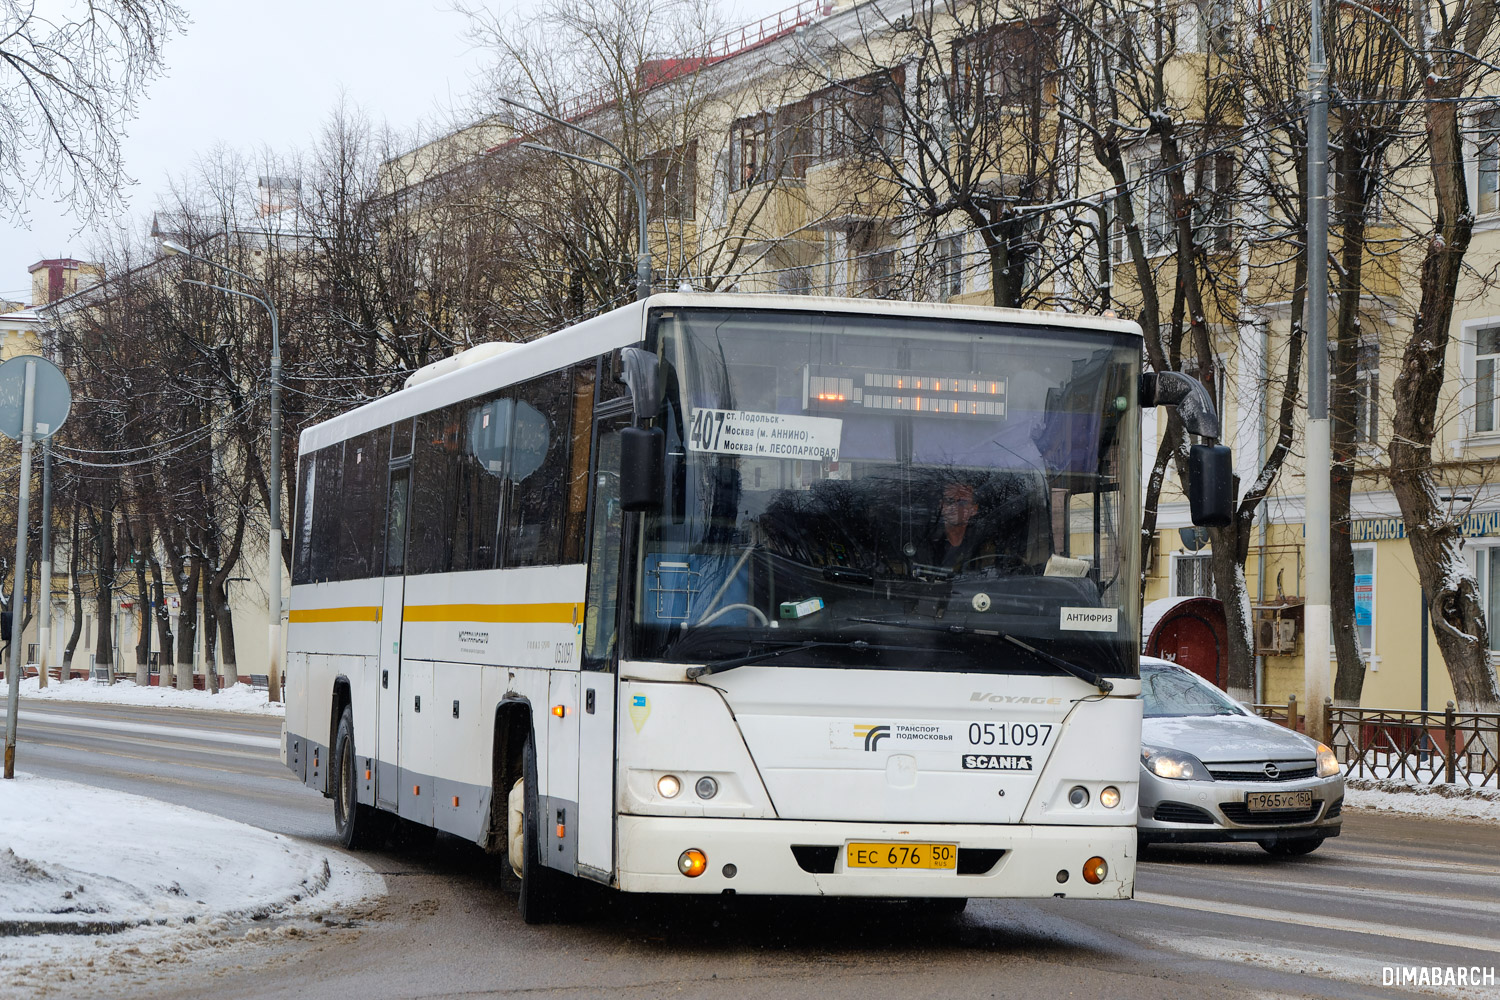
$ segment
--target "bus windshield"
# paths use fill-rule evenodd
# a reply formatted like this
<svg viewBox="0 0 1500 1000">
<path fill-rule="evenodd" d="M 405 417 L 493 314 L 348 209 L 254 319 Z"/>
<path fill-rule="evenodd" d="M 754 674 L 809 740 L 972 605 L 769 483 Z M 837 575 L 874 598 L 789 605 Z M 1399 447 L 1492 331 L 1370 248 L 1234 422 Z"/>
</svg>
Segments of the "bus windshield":
<svg viewBox="0 0 1500 1000">
<path fill-rule="evenodd" d="M 680 309 L 655 313 L 650 342 L 661 358 L 663 401 L 656 423 L 666 432 L 664 507 L 643 518 L 629 597 L 630 651 L 636 658 L 701 663 L 788 647 L 767 664 L 1044 673 L 1056 671 L 1031 649 L 1114 676 L 1136 675 L 1138 654 L 1139 439 L 1137 403 L 1140 339 L 1126 334 L 1064 327 L 817 312 Z"/>
</svg>

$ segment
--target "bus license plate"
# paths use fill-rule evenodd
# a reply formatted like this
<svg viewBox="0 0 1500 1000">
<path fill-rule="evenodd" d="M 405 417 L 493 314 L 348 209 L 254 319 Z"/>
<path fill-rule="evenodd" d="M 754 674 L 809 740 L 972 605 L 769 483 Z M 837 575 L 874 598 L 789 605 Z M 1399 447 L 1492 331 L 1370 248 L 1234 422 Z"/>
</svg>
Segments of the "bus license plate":
<svg viewBox="0 0 1500 1000">
<path fill-rule="evenodd" d="M 1247 807 L 1251 812 L 1297 809 L 1306 809 L 1312 806 L 1312 790 L 1301 791 L 1271 792 L 1257 792 L 1247 793 Z"/>
<path fill-rule="evenodd" d="M 956 869 L 956 845 L 950 844 L 916 843 L 848 843 L 846 850 L 846 868 L 917 869 Z"/>
</svg>

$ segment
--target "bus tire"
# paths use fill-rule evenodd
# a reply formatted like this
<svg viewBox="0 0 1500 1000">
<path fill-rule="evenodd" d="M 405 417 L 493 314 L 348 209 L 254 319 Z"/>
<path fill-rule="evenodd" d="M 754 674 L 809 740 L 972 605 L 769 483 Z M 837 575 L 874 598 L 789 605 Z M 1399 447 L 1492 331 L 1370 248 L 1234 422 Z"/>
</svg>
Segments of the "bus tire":
<svg viewBox="0 0 1500 1000">
<path fill-rule="evenodd" d="M 539 807 L 535 745 L 534 738 L 527 740 L 524 754 L 523 777 L 511 791 L 512 825 L 519 819 L 519 839 L 513 833 L 510 839 L 512 868 L 517 870 L 521 882 L 518 897 L 519 910 L 524 921 L 529 924 L 545 924 L 565 921 L 571 914 L 572 878 L 541 863 L 543 819 Z M 514 849 L 518 845 L 521 855 L 519 867 L 515 862 Z"/>
<path fill-rule="evenodd" d="M 384 815 L 374 807 L 358 803 L 356 788 L 357 764 L 351 706 L 345 706 L 340 718 L 334 743 L 334 786 L 333 790 L 334 816 L 337 836 L 344 847 L 356 850 L 368 849 L 379 845 L 386 831 Z"/>
</svg>

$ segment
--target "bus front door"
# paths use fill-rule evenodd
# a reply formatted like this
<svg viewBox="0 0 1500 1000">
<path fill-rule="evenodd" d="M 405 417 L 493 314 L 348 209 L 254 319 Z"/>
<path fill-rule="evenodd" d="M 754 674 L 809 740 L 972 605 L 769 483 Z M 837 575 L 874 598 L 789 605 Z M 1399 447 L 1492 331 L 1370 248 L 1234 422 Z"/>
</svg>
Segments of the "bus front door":
<svg viewBox="0 0 1500 1000">
<path fill-rule="evenodd" d="M 394 812 L 398 810 L 400 786 L 398 743 L 398 725 L 400 702 L 400 666 L 404 595 L 404 571 L 407 537 L 407 522 L 410 468 L 404 467 L 391 469 L 388 492 L 384 582 L 380 629 L 378 705 L 376 799 L 378 807 Z"/>
<path fill-rule="evenodd" d="M 581 656 L 581 684 L 583 709 L 579 716 L 578 794 L 579 798 L 578 874 L 607 881 L 613 872 L 616 767 L 615 763 L 617 615 L 623 521 L 619 497 L 620 451 L 619 430 L 629 424 L 626 416 L 601 417 L 596 426 L 588 564 L 588 579 Z"/>
</svg>

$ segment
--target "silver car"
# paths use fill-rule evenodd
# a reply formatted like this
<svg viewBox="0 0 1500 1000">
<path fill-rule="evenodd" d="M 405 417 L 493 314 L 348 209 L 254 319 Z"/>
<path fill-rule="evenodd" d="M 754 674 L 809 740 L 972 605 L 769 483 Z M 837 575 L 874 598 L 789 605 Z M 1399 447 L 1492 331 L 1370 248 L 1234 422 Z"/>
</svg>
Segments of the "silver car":
<svg viewBox="0 0 1500 1000">
<path fill-rule="evenodd" d="M 1344 791 L 1343 774 L 1332 750 L 1310 738 L 1254 715 L 1189 670 L 1167 661 L 1144 658 L 1141 663 L 1143 722 L 1138 831 L 1142 845 L 1163 842 L 1254 841 L 1273 854 L 1302 855 L 1315 851 L 1325 839 L 1339 835 Z"/>
</svg>

